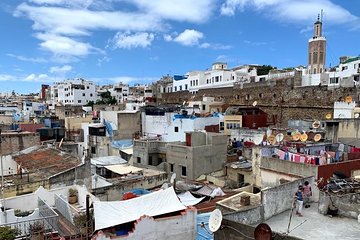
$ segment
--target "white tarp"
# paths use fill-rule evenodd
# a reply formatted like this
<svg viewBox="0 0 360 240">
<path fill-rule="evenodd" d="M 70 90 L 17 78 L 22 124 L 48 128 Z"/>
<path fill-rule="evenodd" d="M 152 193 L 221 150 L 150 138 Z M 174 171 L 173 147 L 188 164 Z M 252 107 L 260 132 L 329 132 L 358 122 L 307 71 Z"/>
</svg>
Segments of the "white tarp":
<svg viewBox="0 0 360 240">
<path fill-rule="evenodd" d="M 138 168 L 130 165 L 124 164 L 118 164 L 116 165 L 111 165 L 105 166 L 105 168 L 111 171 L 120 175 L 123 175 L 133 173 L 138 173 L 144 170 L 142 168 Z"/>
<path fill-rule="evenodd" d="M 181 202 L 184 206 L 193 206 L 201 202 L 205 197 L 196 198 L 188 191 L 185 192 L 177 195 L 179 198 Z"/>
<path fill-rule="evenodd" d="M 156 216 L 169 213 L 183 210 L 186 208 L 179 200 L 172 186 L 170 188 L 154 192 L 135 198 L 123 201 L 111 201 L 107 202 L 97 201 L 93 203 L 94 207 L 95 226 L 95 230 L 98 230 L 107 228 L 121 224 L 134 221 L 138 219 L 143 215 L 150 216 Z"/>
</svg>

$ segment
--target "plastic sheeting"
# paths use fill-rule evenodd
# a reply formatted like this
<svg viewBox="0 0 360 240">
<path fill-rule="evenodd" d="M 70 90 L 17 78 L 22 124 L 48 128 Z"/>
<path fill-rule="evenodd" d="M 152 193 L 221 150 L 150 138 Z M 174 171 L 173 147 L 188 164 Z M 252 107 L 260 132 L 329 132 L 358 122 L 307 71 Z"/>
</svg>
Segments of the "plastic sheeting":
<svg viewBox="0 0 360 240">
<path fill-rule="evenodd" d="M 184 206 L 193 206 L 201 202 L 205 197 L 196 198 L 188 191 L 185 192 L 180 194 L 178 194 L 178 196 L 180 200 Z"/>
<path fill-rule="evenodd" d="M 172 186 L 169 188 L 164 190 L 160 190 L 152 193 L 135 198 L 124 201 L 118 201 L 106 202 L 98 201 L 94 202 L 95 230 L 105 229 L 114 226 L 134 221 L 145 215 L 151 217 L 174 212 L 183 210 L 186 208 L 179 200 Z"/>
</svg>

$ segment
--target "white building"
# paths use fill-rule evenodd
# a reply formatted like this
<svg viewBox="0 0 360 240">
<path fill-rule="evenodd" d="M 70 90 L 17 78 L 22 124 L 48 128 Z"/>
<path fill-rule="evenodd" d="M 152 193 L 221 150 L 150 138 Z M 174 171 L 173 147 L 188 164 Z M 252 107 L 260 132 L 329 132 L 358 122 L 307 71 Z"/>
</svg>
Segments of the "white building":
<svg viewBox="0 0 360 240">
<path fill-rule="evenodd" d="M 185 132 L 205 130 L 206 127 L 212 127 L 215 129 L 219 129 L 220 121 L 221 120 L 219 115 L 206 117 L 196 117 L 192 115 L 179 114 L 175 112 L 164 112 L 162 115 L 157 112 L 151 113 L 142 112 L 142 131 L 143 135 L 147 138 L 157 138 L 165 142 L 185 141 Z"/>
<path fill-rule="evenodd" d="M 62 82 L 58 82 L 52 87 L 51 94 L 51 98 L 54 103 L 60 103 L 64 105 L 85 105 L 92 100 L 94 103 L 97 99 L 96 88 L 95 84 L 91 81 L 87 81 L 80 78 L 81 79 L 67 80 Z"/>
<path fill-rule="evenodd" d="M 22 112 L 24 115 L 31 116 L 39 116 L 43 114 L 46 109 L 46 105 L 42 103 L 36 102 L 32 102 L 26 101 L 24 102 L 23 103 L 23 108 Z"/>
<path fill-rule="evenodd" d="M 129 90 L 129 86 L 128 84 L 124 84 L 120 82 L 120 83 L 115 84 L 113 85 L 109 85 L 99 86 L 97 90 L 98 97 L 100 98 L 100 94 L 109 91 L 112 97 L 114 97 L 117 101 L 118 103 L 122 103 L 127 101 L 128 100 Z"/>
</svg>

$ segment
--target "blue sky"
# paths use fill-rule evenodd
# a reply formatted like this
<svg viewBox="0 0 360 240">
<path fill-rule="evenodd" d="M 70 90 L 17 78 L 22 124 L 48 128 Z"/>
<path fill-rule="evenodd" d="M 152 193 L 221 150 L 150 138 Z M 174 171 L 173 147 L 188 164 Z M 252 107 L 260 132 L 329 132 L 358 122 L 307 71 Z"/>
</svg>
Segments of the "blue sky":
<svg viewBox="0 0 360 240">
<path fill-rule="evenodd" d="M 0 56 L 0 92 L 8 92 L 14 90 L 20 93 L 37 92 L 42 83 L 50 84 L 55 81 L 78 77 L 93 80 L 99 84 L 112 83 L 122 81 L 130 84 L 151 82 L 158 79 L 163 75 L 183 74 L 192 70 L 206 70 L 214 61 L 225 61 L 231 67 L 243 64 L 270 64 L 281 68 L 291 66 L 306 65 L 307 57 L 307 41 L 312 35 L 312 26 L 320 10 L 324 9 L 324 34 L 327 38 L 327 67 L 337 65 L 339 56 L 344 55 L 356 56 L 360 54 L 360 1 L 356 0 L 167 0 L 31 0 L 24 1 L 13 0 L 1 0 L 0 5 L 0 29 L 1 35 Z"/>
</svg>

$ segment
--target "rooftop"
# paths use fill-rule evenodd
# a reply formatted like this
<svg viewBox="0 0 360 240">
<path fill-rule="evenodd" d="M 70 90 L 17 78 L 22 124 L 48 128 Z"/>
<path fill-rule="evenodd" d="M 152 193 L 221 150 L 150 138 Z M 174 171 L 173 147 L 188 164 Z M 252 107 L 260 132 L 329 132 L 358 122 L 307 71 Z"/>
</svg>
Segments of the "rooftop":
<svg viewBox="0 0 360 240">
<path fill-rule="evenodd" d="M 360 235 L 360 226 L 358 222 L 354 219 L 347 218 L 337 217 L 332 218 L 318 213 L 317 204 L 312 204 L 310 208 L 304 209 L 303 212 L 304 217 L 298 217 L 294 214 L 291 220 L 290 231 L 290 236 L 298 237 L 302 239 L 316 240 L 331 239 L 341 239 L 345 240 L 358 239 Z M 289 221 L 290 211 L 289 210 L 275 216 L 266 221 L 266 222 L 271 228 L 274 231 L 282 233 L 286 233 Z"/>
<path fill-rule="evenodd" d="M 77 166 L 81 164 L 81 160 L 73 156 L 63 152 L 57 149 L 51 148 L 47 148 L 43 147 L 33 151 L 25 153 L 21 153 L 18 155 L 14 156 L 14 160 L 24 169 L 31 173 L 34 180 L 42 180 L 59 173 Z"/>
</svg>

